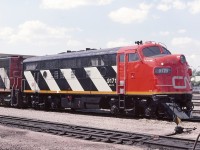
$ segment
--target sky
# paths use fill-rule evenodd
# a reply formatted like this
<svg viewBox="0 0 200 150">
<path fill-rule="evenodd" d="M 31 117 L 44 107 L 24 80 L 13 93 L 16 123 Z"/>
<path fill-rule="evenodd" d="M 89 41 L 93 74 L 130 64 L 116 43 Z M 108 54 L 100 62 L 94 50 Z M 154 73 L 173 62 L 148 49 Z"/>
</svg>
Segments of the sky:
<svg viewBox="0 0 200 150">
<path fill-rule="evenodd" d="M 55 54 L 69 50 L 82 50 L 86 48 L 106 48 L 133 45 L 137 40 L 161 42 L 174 54 L 183 54 L 185 55 L 190 66 L 194 69 L 200 70 L 200 0 L 16 0 L 0 0 L 0 53 L 18 54 L 25 55 L 46 55 Z"/>
</svg>

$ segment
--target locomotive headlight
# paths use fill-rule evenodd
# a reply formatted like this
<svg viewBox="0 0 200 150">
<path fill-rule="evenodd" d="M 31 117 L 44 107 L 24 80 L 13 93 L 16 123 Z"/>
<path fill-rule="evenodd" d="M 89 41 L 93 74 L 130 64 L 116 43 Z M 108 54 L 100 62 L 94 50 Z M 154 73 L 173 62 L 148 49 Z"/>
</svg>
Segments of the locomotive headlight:
<svg viewBox="0 0 200 150">
<path fill-rule="evenodd" d="M 167 74 L 171 73 L 171 68 L 164 68 L 156 67 L 154 70 L 154 74 Z"/>
</svg>

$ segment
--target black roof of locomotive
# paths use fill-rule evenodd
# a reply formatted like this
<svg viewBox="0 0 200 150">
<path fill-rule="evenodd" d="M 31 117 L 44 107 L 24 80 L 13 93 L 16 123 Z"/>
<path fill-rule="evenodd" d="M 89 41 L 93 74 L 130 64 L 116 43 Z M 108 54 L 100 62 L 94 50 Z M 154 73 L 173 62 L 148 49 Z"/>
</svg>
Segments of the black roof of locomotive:
<svg viewBox="0 0 200 150">
<path fill-rule="evenodd" d="M 28 58 L 23 61 L 25 63 L 30 62 L 34 62 L 48 60 L 62 59 L 67 58 L 73 58 L 82 57 L 93 56 L 109 54 L 113 54 L 117 53 L 117 52 L 120 48 L 121 47 L 116 47 L 116 48 L 100 49 L 91 49 L 87 50 L 73 51 L 61 53 L 52 55 L 38 56 Z"/>
</svg>

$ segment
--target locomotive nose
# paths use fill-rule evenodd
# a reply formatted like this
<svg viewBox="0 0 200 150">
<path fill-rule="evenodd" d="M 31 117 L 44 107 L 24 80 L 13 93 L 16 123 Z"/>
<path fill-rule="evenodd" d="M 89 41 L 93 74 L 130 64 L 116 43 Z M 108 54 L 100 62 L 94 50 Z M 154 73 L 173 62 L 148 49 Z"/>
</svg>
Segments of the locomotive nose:
<svg viewBox="0 0 200 150">
<path fill-rule="evenodd" d="M 160 58 L 158 58 L 156 59 L 157 65 L 164 66 L 169 66 L 176 65 L 181 64 L 179 65 L 184 64 L 188 65 L 187 64 L 187 61 L 185 56 L 183 55 L 170 55 Z"/>
<path fill-rule="evenodd" d="M 192 69 L 190 68 L 188 68 L 188 73 L 191 78 L 192 76 Z"/>
</svg>

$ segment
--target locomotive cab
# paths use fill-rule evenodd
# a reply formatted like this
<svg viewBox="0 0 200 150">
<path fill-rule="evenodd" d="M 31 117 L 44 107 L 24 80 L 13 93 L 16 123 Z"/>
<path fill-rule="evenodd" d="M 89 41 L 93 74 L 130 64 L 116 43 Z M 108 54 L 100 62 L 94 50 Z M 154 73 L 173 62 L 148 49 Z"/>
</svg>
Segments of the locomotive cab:
<svg viewBox="0 0 200 150">
<path fill-rule="evenodd" d="M 175 115 L 181 118 L 187 119 L 191 117 L 191 110 L 193 109 L 193 105 L 191 101 L 192 97 L 192 91 L 190 79 L 191 75 L 190 71 L 189 66 L 184 55 L 178 55 L 180 54 L 172 55 L 164 46 L 155 43 L 149 42 L 142 44 L 142 42 L 137 42 L 138 45 L 134 47 L 130 47 L 122 49 L 118 52 L 118 69 L 117 92 L 120 95 L 126 95 L 126 101 L 125 105 L 129 107 L 133 105 L 134 112 L 138 112 L 138 114 L 142 114 L 146 116 L 159 115 L 157 116 L 168 114 L 168 116 L 172 117 Z M 119 106 L 121 101 L 124 99 L 119 98 Z"/>
</svg>

